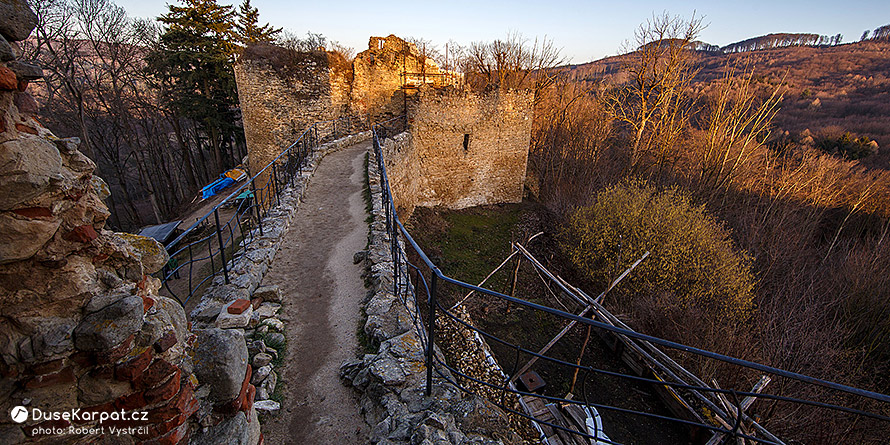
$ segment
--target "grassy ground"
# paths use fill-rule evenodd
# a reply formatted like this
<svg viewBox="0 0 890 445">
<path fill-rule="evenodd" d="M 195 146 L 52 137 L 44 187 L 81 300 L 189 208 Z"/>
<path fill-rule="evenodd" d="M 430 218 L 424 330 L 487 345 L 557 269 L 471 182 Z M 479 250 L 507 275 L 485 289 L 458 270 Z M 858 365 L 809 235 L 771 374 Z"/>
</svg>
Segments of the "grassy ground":
<svg viewBox="0 0 890 445">
<path fill-rule="evenodd" d="M 553 234 L 557 223 L 549 213 L 536 203 L 528 201 L 518 204 L 493 205 L 455 211 L 437 208 L 417 208 L 409 224 L 409 230 L 434 263 L 448 276 L 476 285 L 509 255 L 511 241 L 518 241 L 526 247 L 550 270 L 595 295 L 600 292 L 590 284 L 578 279 L 562 257 Z M 556 366 L 542 360 L 532 368 L 547 384 L 543 391 L 550 396 L 564 397 L 571 393 L 575 399 L 586 398 L 593 403 L 627 408 L 664 415 L 669 415 L 648 387 L 623 379 L 583 372 L 576 376 L 572 368 Z M 491 297 L 475 294 L 464 301 L 477 327 L 506 341 L 530 350 L 539 350 L 566 325 L 565 320 Z M 621 443 L 653 444 L 689 442 L 687 432 L 674 424 L 621 414 L 607 410 L 601 410 L 610 438 Z M 582 365 L 615 372 L 630 373 L 623 363 L 600 341 L 595 329 L 591 332 L 588 344 L 581 355 L 582 346 L 587 336 L 587 329 L 576 327 L 552 348 L 548 355 L 573 364 L 580 359 Z M 527 261 L 523 261 L 519 269 L 515 296 L 536 303 L 576 313 L 580 312 L 580 306 L 565 298 L 554 295 Z M 509 346 L 490 340 L 489 345 L 505 372 L 511 376 L 532 357 Z M 501 271 L 492 276 L 484 287 L 507 294 L 511 292 L 515 262 L 511 260 Z M 451 286 L 442 286 L 438 295 L 446 308 L 465 298 L 467 290 Z M 546 232 L 529 243 L 525 240 L 540 231 Z"/>
</svg>

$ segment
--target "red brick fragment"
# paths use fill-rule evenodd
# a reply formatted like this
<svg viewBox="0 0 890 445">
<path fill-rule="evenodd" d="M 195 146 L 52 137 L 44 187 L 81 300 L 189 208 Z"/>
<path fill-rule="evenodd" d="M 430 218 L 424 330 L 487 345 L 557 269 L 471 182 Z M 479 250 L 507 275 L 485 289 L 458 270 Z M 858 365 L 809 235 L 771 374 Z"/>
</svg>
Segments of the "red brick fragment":
<svg viewBox="0 0 890 445">
<path fill-rule="evenodd" d="M 17 82 L 17 91 L 21 92 L 25 92 L 26 91 L 30 81 L 22 79 Z"/>
<path fill-rule="evenodd" d="M 264 437 L 263 433 L 261 433 L 258 441 L 257 445 L 263 445 L 264 443 Z"/>
<path fill-rule="evenodd" d="M 256 393 L 256 389 L 254 385 L 250 384 L 247 391 L 246 398 L 243 405 L 241 406 L 241 410 L 244 411 L 247 417 L 248 423 L 250 422 L 250 412 L 253 407 L 255 397 Z"/>
<path fill-rule="evenodd" d="M 227 311 L 229 314 L 233 314 L 235 315 L 243 313 L 245 311 L 250 307 L 251 303 L 249 300 L 243 299 L 236 300 L 228 306 Z"/>
<path fill-rule="evenodd" d="M 160 354 L 166 351 L 178 342 L 175 331 L 171 330 L 166 332 L 163 336 L 156 341 L 153 346 L 155 351 Z"/>
<path fill-rule="evenodd" d="M 187 413 L 192 401 L 194 400 L 194 391 L 190 384 L 181 385 L 180 391 L 167 404 L 149 411 L 148 414 L 148 423 L 154 423 L 164 422 L 182 413 Z"/>
<path fill-rule="evenodd" d="M 97 353 L 94 353 L 96 364 L 102 365 L 114 363 L 125 357 L 130 353 L 135 336 L 135 334 L 131 334 L 127 339 L 118 346 L 110 350 Z"/>
<path fill-rule="evenodd" d="M 119 410 L 130 411 L 145 407 L 148 404 L 145 399 L 144 394 L 140 392 L 136 392 L 131 394 L 119 397 L 113 403 L 114 409 Z"/>
<path fill-rule="evenodd" d="M 180 391 L 181 371 L 173 374 L 171 378 L 165 383 L 153 389 L 146 390 L 144 394 L 145 400 L 149 403 L 155 403 L 168 400 L 178 393 Z"/>
<path fill-rule="evenodd" d="M 15 127 L 19 132 L 28 133 L 33 135 L 37 135 L 38 134 L 37 130 L 30 126 L 19 123 L 16 123 Z"/>
<path fill-rule="evenodd" d="M 0 90 L 16 90 L 18 87 L 18 81 L 14 72 L 10 69 L 4 66 L 0 66 Z"/>
<path fill-rule="evenodd" d="M 142 295 L 144 312 L 146 312 L 154 306 L 155 302 L 156 301 L 152 298 L 144 295 Z"/>
<path fill-rule="evenodd" d="M 124 381 L 133 381 L 140 377 L 152 361 L 152 351 L 150 347 L 143 352 L 135 357 L 124 363 L 117 365 L 114 376 L 117 380 Z"/>
<path fill-rule="evenodd" d="M 66 240 L 74 242 L 87 243 L 91 242 L 99 236 L 91 225 L 81 225 L 73 229 L 62 237 Z"/>
<path fill-rule="evenodd" d="M 181 372 L 179 368 L 162 359 L 159 358 L 154 360 L 148 368 L 142 375 L 138 383 L 139 387 L 149 389 L 157 387 L 169 379 L 174 373 Z"/>
<path fill-rule="evenodd" d="M 31 207 L 27 208 L 17 209 L 13 210 L 13 212 L 19 215 L 34 219 L 35 218 L 52 218 L 53 214 L 51 209 L 42 207 Z"/>
<path fill-rule="evenodd" d="M 30 370 L 33 374 L 38 375 L 46 374 L 58 371 L 62 369 L 64 363 L 64 359 L 58 359 L 52 361 L 39 364 L 33 366 Z"/>
<path fill-rule="evenodd" d="M 70 383 L 75 380 L 74 375 L 73 368 L 69 366 L 57 372 L 38 376 L 31 379 L 25 384 L 25 389 L 33 389 L 51 386 L 59 384 Z"/>
<path fill-rule="evenodd" d="M 258 309 L 261 304 L 263 303 L 263 299 L 261 298 L 252 298 L 251 300 L 251 304 L 254 310 Z"/>
</svg>

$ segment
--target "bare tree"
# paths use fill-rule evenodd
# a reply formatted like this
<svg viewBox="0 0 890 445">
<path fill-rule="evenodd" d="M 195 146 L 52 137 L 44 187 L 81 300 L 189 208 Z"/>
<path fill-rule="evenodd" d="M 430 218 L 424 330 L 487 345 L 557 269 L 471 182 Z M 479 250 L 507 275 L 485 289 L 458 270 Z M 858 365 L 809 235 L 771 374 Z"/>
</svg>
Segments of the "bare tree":
<svg viewBox="0 0 890 445">
<path fill-rule="evenodd" d="M 548 37 L 536 38 L 532 41 L 515 32 L 510 32 L 505 39 L 488 42 L 473 42 L 467 49 L 466 57 L 463 64 L 468 86 L 480 90 L 492 85 L 510 89 L 524 88 L 533 90 L 537 101 L 541 90 L 555 82 L 553 68 L 565 63 L 565 59 L 560 55 L 560 51 Z"/>
<path fill-rule="evenodd" d="M 669 153 L 688 122 L 691 105 L 691 99 L 687 93 L 689 85 L 697 72 L 694 61 L 693 43 L 703 28 L 702 19 L 694 17 L 688 21 L 666 13 L 654 17 L 639 27 L 635 34 L 635 50 L 626 55 L 624 70 L 628 76 L 628 82 L 609 91 L 604 97 L 609 111 L 615 119 L 627 125 L 632 133 L 631 166 L 632 171 L 638 166 L 644 154 L 653 153 L 658 156 L 658 165 L 663 166 Z"/>
<path fill-rule="evenodd" d="M 697 160 L 701 164 L 699 183 L 703 189 L 712 191 L 724 189 L 731 184 L 741 166 L 745 164 L 751 155 L 770 135 L 770 126 L 782 100 L 781 84 L 772 90 L 771 94 L 763 101 L 758 98 L 752 82 L 754 70 L 748 66 L 741 70 L 734 64 L 726 67 L 724 77 L 718 81 L 710 109 L 705 113 L 704 122 L 707 138 Z"/>
</svg>

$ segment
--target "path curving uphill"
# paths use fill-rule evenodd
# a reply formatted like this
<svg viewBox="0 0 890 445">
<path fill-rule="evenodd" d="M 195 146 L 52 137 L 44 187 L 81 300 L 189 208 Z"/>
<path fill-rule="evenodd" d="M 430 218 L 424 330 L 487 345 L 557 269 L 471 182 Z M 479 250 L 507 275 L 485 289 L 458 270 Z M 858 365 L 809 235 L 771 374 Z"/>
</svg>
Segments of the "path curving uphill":
<svg viewBox="0 0 890 445">
<path fill-rule="evenodd" d="M 266 444 L 341 444 L 366 443 L 369 429 L 359 412 L 358 400 L 353 390 L 342 385 L 337 372 L 342 362 L 355 356 L 358 346 L 356 332 L 360 318 L 361 302 L 366 292 L 361 275 L 361 266 L 353 264 L 353 254 L 365 248 L 368 230 L 362 192 L 364 185 L 364 158 L 372 143 L 367 141 L 327 155 L 315 171 L 299 209 L 264 280 L 263 285 L 278 285 L 282 292 L 282 319 L 286 324 L 287 350 L 283 366 L 279 370 L 284 396 L 280 413 L 262 426 Z"/>
</svg>

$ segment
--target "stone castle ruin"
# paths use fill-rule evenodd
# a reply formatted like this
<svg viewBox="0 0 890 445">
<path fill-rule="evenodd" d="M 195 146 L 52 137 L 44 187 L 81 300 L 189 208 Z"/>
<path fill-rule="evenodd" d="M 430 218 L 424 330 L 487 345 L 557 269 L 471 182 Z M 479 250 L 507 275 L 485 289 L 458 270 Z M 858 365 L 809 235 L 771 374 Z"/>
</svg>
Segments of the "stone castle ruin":
<svg viewBox="0 0 890 445">
<path fill-rule="evenodd" d="M 335 52 L 298 52 L 265 44 L 249 47 L 235 68 L 251 167 L 264 166 L 300 136 L 310 123 L 351 116 L 364 122 L 378 122 L 394 116 L 407 115 L 410 131 L 385 149 L 394 195 L 400 209 L 410 213 L 418 205 L 457 208 L 522 200 L 532 119 L 532 92 L 498 89 L 481 92 L 471 92 L 462 87 L 462 75 L 442 69 L 411 43 L 392 35 L 386 37 L 370 37 L 368 49 L 358 54 L 351 64 Z"/>
<path fill-rule="evenodd" d="M 41 68 L 18 61 L 21 53 L 18 42 L 27 38 L 38 19 L 23 0 L 0 1 L 0 412 L 10 413 L 19 406 L 30 412 L 70 414 L 18 422 L 8 415 L 0 415 L 0 443 L 98 442 L 143 443 L 263 443 L 254 402 L 257 392 L 243 331 L 198 322 L 193 327 L 180 303 L 158 294 L 161 282 L 152 276 L 168 263 L 167 251 L 154 239 L 106 230 L 108 187 L 94 172 L 96 165 L 78 150 L 78 138 L 58 138 L 36 120 L 37 103 L 26 91 L 29 82 L 42 78 Z M 417 205 L 467 206 L 521 200 L 531 122 L 531 93 L 514 91 L 467 92 L 457 87 L 461 76 L 440 69 L 407 41 L 392 36 L 371 38 L 370 47 L 350 63 L 338 54 L 323 52 L 299 53 L 271 46 L 249 47 L 235 68 L 251 165 L 258 170 L 289 145 L 313 122 L 355 116 L 353 126 L 408 113 L 411 131 L 385 147 L 400 208 L 409 212 Z M 141 412 L 145 417 L 103 419 L 84 413 Z"/>
</svg>

